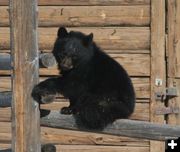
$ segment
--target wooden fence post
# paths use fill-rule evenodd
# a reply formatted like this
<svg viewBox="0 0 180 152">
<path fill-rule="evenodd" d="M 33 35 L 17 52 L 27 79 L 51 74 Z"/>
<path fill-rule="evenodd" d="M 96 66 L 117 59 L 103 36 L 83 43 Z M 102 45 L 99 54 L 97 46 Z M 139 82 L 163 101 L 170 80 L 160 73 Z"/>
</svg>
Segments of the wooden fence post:
<svg viewBox="0 0 180 152">
<path fill-rule="evenodd" d="M 38 105 L 31 97 L 31 92 L 33 87 L 38 81 L 38 71 L 39 67 L 38 62 L 38 56 L 37 33 L 37 4 L 36 0 L 10 0 L 10 11 L 11 33 L 11 46 L 13 67 L 13 90 L 12 113 L 12 151 L 19 152 L 40 152 L 40 135 L 39 114 L 39 110 Z"/>
<path fill-rule="evenodd" d="M 151 122 L 164 123 L 164 115 L 156 115 L 155 111 L 159 108 L 163 108 L 164 107 L 164 103 L 160 101 L 156 101 L 155 97 L 155 93 L 158 92 L 163 92 L 165 91 L 166 83 L 166 74 L 165 69 L 166 71 L 165 64 L 165 0 L 151 0 L 151 94 L 150 113 L 150 118 Z M 150 152 L 164 152 L 165 150 L 165 142 L 151 141 L 150 144 Z"/>
</svg>

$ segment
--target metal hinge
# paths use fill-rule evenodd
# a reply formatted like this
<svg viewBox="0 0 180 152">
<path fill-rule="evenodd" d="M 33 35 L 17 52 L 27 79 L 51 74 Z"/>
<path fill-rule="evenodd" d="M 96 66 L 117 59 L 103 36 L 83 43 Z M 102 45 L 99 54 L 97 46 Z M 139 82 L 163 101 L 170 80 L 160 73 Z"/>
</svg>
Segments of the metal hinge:
<svg viewBox="0 0 180 152">
<path fill-rule="evenodd" d="M 155 114 L 158 115 L 172 114 L 179 114 L 180 112 L 180 108 L 178 107 L 162 107 L 164 108 L 159 108 L 155 110 Z"/>
<path fill-rule="evenodd" d="M 177 88 L 176 87 L 172 87 L 170 88 L 166 88 L 165 92 L 155 92 L 155 100 L 157 100 L 164 101 L 164 100 L 173 98 L 178 96 L 177 92 Z"/>
</svg>

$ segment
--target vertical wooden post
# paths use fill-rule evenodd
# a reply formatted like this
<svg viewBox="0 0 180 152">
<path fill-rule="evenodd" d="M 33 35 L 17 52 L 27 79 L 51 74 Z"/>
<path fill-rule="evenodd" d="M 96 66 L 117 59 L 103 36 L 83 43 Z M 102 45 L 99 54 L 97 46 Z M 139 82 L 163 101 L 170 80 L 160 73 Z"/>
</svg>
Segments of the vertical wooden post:
<svg viewBox="0 0 180 152">
<path fill-rule="evenodd" d="M 13 91 L 12 114 L 12 151 L 19 152 L 40 152 L 40 135 L 39 114 L 39 110 L 38 105 L 31 97 L 31 92 L 33 87 L 38 81 L 38 56 L 37 33 L 37 4 L 36 0 L 10 0 L 10 10 L 11 32 L 11 47 L 13 63 Z"/>
<path fill-rule="evenodd" d="M 168 9 L 167 19 L 168 27 L 168 37 L 167 46 L 168 64 L 168 87 L 176 87 L 179 92 L 179 96 L 180 94 L 180 52 L 180 1 L 178 0 L 169 0 L 167 1 Z M 179 125 L 180 123 L 180 114 L 172 114 L 167 117 L 168 124 L 175 124 Z M 173 98 L 168 101 L 168 106 L 171 107 L 180 107 L 180 95 L 179 97 Z"/>
<path fill-rule="evenodd" d="M 155 100 L 155 92 L 164 91 L 165 91 L 166 83 L 166 75 L 165 69 L 166 71 L 165 64 L 165 0 L 151 0 L 151 103 L 150 108 L 151 114 L 150 118 L 152 123 L 153 122 L 164 123 L 164 116 L 162 115 L 157 116 L 154 111 L 158 108 L 160 108 L 164 107 L 164 103 Z M 164 152 L 165 150 L 165 146 L 164 142 L 151 141 L 150 144 L 150 152 Z"/>
</svg>

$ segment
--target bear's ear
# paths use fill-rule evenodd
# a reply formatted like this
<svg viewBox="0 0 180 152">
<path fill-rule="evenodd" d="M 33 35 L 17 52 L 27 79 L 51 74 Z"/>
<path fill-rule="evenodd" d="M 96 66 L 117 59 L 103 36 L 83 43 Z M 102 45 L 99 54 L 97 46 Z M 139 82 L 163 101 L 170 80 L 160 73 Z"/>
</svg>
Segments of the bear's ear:
<svg viewBox="0 0 180 152">
<path fill-rule="evenodd" d="M 67 36 L 68 34 L 68 33 L 65 27 L 60 27 L 58 30 L 57 36 L 59 37 L 57 38 L 63 38 Z"/>
<path fill-rule="evenodd" d="M 93 40 L 93 33 L 91 33 L 85 37 L 83 41 L 84 45 L 86 46 L 92 42 Z"/>
</svg>

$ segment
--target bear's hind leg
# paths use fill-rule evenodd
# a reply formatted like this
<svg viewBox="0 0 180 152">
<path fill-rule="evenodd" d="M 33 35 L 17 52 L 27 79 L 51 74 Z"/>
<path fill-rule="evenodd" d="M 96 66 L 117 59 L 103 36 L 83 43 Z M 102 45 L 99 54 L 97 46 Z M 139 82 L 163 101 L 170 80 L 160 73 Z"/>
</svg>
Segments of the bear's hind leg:
<svg viewBox="0 0 180 152">
<path fill-rule="evenodd" d="M 97 130 L 103 130 L 107 125 L 107 124 L 111 123 L 111 119 L 110 121 L 107 111 L 104 110 L 103 107 L 100 106 L 95 104 L 90 104 L 80 109 L 80 111 L 76 114 L 74 116 L 76 120 L 76 122 L 79 128 L 83 128 Z"/>
</svg>

